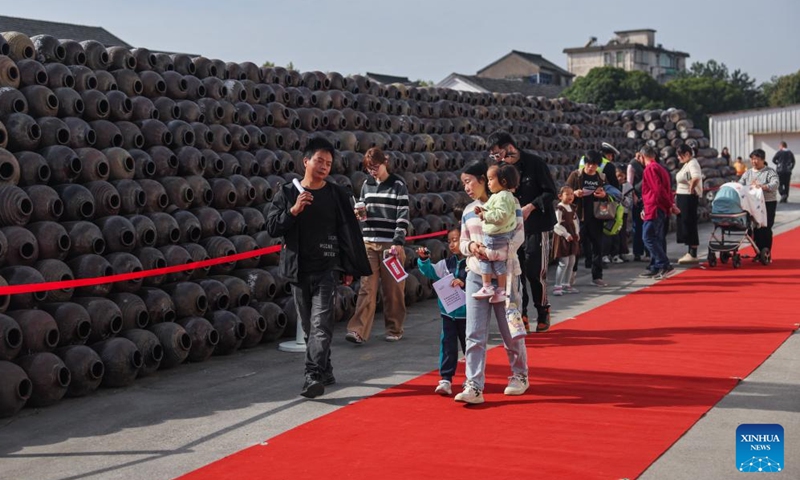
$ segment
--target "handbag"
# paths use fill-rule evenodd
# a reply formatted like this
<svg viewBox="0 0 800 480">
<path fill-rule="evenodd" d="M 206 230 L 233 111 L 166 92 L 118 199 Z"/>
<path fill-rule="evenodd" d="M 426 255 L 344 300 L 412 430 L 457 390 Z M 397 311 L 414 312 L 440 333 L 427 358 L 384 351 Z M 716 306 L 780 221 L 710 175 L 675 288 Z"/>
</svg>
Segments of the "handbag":
<svg viewBox="0 0 800 480">
<path fill-rule="evenodd" d="M 605 200 L 595 200 L 593 203 L 593 214 L 595 219 L 600 220 L 611 220 L 615 219 L 616 215 L 616 202 L 610 199 Z"/>
<path fill-rule="evenodd" d="M 507 296 L 505 304 L 505 310 L 506 318 L 511 338 L 514 339 L 524 336 L 527 334 L 521 312 L 518 307 L 519 295 L 519 291 L 516 287 L 519 282 L 519 278 L 512 274 L 508 274 L 506 284 Z"/>
</svg>

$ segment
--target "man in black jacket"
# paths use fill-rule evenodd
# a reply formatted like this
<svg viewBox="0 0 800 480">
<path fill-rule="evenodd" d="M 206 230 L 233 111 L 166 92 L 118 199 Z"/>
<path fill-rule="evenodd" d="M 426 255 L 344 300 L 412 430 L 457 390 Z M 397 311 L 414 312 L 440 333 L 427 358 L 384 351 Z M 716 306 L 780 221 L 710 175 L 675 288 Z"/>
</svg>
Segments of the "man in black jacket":
<svg viewBox="0 0 800 480">
<path fill-rule="evenodd" d="M 792 152 L 788 148 L 786 141 L 780 141 L 780 149 L 773 158 L 773 162 L 776 166 L 776 170 L 779 180 L 779 187 L 778 191 L 781 197 L 780 202 L 785 204 L 788 200 L 792 171 L 795 165 L 795 158 Z"/>
<path fill-rule="evenodd" d="M 334 292 L 341 275 L 371 275 L 371 270 L 358 223 L 345 188 L 325 180 L 329 175 L 335 150 L 331 143 L 322 137 L 310 139 L 304 153 L 305 174 L 301 182 L 302 192 L 290 183 L 283 186 L 274 199 L 267 214 L 267 231 L 271 237 L 284 237 L 280 260 L 280 271 L 291 284 L 298 317 L 304 331 L 306 344 L 305 379 L 301 395 L 310 399 L 324 394 L 324 386 L 335 383 L 330 358 L 330 350 L 334 321 Z"/>
<path fill-rule="evenodd" d="M 526 241 L 519 250 L 518 254 L 523 274 L 530 284 L 534 305 L 537 311 L 537 332 L 546 332 L 550 326 L 550 306 L 547 295 L 547 268 L 550 257 L 553 231 L 556 221 L 554 203 L 556 196 L 556 188 L 547 164 L 541 157 L 519 149 L 514 139 L 508 132 L 500 130 L 489 136 L 487 143 L 491 157 L 496 160 L 515 165 L 520 174 L 520 184 L 515 193 L 522 208 Z M 523 300 L 522 313 L 527 325 L 527 305 L 528 301 L 526 289 L 523 282 Z"/>
</svg>

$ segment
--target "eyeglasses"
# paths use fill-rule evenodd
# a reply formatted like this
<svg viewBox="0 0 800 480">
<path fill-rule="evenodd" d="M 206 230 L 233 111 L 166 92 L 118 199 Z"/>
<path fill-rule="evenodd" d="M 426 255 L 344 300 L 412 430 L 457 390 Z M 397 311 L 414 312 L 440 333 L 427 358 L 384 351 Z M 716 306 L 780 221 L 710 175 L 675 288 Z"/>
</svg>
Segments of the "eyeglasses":
<svg viewBox="0 0 800 480">
<path fill-rule="evenodd" d="M 372 172 L 378 172 L 382 164 L 373 164 L 371 165 L 366 166 L 366 170 Z"/>
<path fill-rule="evenodd" d="M 499 162 L 503 160 L 507 156 L 507 152 L 504 150 L 499 150 L 499 151 L 492 153 L 490 153 L 489 158 L 494 161 Z"/>
</svg>

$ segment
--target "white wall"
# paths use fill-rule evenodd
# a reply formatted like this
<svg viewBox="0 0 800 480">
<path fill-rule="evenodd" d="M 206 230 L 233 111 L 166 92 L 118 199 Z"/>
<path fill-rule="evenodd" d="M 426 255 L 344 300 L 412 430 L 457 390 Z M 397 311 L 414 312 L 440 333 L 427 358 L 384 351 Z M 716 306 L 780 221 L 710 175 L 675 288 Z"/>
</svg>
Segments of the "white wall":
<svg viewBox="0 0 800 480">
<path fill-rule="evenodd" d="M 749 110 L 715 115 L 710 116 L 709 134 L 711 146 L 721 151 L 723 147 L 728 146 L 732 157 L 741 156 L 746 159 L 750 152 L 757 148 L 763 148 L 767 155 L 767 159 L 770 163 L 779 142 L 784 139 L 797 158 L 800 153 L 800 104 L 786 107 Z M 800 177 L 800 167 L 794 169 L 794 178 Z"/>
</svg>

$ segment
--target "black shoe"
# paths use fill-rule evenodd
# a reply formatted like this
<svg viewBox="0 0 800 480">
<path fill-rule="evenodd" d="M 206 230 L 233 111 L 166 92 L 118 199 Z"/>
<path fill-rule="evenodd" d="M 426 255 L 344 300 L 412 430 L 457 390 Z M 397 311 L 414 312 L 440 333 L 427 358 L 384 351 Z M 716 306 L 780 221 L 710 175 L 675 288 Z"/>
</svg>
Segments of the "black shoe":
<svg viewBox="0 0 800 480">
<path fill-rule="evenodd" d="M 324 394 L 324 386 L 322 382 L 315 376 L 307 375 L 302 389 L 300 395 L 306 398 L 315 398 L 319 396 Z"/>
<path fill-rule="evenodd" d="M 330 386 L 335 384 L 336 380 L 332 372 L 331 370 L 331 372 L 327 372 L 322 375 L 322 384 L 325 386 Z"/>
<path fill-rule="evenodd" d="M 655 271 L 648 269 L 646 271 L 638 275 L 641 278 L 652 278 L 656 276 L 660 271 L 658 270 Z"/>
<path fill-rule="evenodd" d="M 549 311 L 538 314 L 536 330 L 537 333 L 543 333 L 549 330 L 550 326 L 550 315 Z"/>
<path fill-rule="evenodd" d="M 632 259 L 636 262 L 638 262 L 642 261 L 642 259 L 640 255 L 634 255 L 634 259 Z"/>
</svg>

